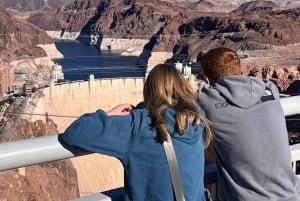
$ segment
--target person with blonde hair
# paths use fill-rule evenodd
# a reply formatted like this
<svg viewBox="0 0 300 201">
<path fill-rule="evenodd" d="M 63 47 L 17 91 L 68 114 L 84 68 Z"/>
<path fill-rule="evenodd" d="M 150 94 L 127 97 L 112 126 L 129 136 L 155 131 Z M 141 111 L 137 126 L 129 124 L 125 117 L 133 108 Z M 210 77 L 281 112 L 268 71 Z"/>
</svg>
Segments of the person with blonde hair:
<svg viewBox="0 0 300 201">
<path fill-rule="evenodd" d="M 211 121 L 211 125 L 214 135 L 214 148 L 216 153 L 218 196 L 219 201 L 300 201 L 300 180 L 293 171 L 286 125 L 284 113 L 280 103 L 279 90 L 273 82 L 259 78 L 250 76 L 245 76 L 241 74 L 241 64 L 239 56 L 236 51 L 223 47 L 218 47 L 210 50 L 203 55 L 201 62 L 201 68 L 204 79 L 207 84 L 200 86 L 198 93 L 199 94 L 198 103 L 203 107 L 206 117 Z"/>
<path fill-rule="evenodd" d="M 145 82 L 143 90 L 143 108 L 136 109 L 129 104 L 121 104 L 112 109 L 107 112 L 100 110 L 93 113 L 85 114 L 70 125 L 63 134 L 59 135 L 59 140 L 67 149 L 81 149 L 90 152 L 104 154 L 118 158 L 121 162 L 124 168 L 124 175 L 125 201 L 173 201 L 175 200 L 173 187 L 166 156 L 162 143 L 168 140 L 172 141 L 177 158 L 179 170 L 184 196 L 186 201 L 205 201 L 204 186 L 204 149 L 209 143 L 211 135 L 208 122 L 201 110 L 196 102 L 196 91 L 175 67 L 165 64 L 159 64 L 152 69 Z"/>
</svg>

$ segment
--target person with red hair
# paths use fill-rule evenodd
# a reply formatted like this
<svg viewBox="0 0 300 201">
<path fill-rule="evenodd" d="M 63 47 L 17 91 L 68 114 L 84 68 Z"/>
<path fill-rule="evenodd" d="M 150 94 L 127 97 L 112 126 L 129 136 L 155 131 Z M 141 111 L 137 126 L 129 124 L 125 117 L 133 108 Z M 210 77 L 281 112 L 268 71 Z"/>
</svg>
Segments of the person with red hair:
<svg viewBox="0 0 300 201">
<path fill-rule="evenodd" d="M 217 181 L 218 197 L 219 201 L 300 201 L 300 180 L 294 172 L 292 168 L 292 164 L 289 146 L 288 136 L 283 109 L 280 103 L 279 91 L 275 84 L 271 81 L 249 76 L 245 76 L 241 74 L 241 67 L 240 58 L 236 51 L 223 47 L 218 47 L 210 50 L 203 55 L 201 62 L 201 70 L 206 84 L 200 86 L 198 93 L 198 103 L 204 109 L 206 117 L 211 121 L 212 130 L 214 134 L 213 142 L 216 154 L 217 173 L 218 177 Z"/>
</svg>

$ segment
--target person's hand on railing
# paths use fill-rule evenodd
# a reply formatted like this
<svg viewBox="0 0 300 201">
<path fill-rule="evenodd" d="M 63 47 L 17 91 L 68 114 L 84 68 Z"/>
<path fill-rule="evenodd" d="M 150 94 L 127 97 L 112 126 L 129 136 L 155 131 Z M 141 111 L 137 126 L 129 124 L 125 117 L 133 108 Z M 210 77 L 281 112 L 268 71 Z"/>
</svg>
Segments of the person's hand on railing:
<svg viewBox="0 0 300 201">
<path fill-rule="evenodd" d="M 106 112 L 108 116 L 109 115 L 129 115 L 132 111 L 134 108 L 135 107 L 130 104 L 126 103 L 125 103 L 123 104 L 118 105 Z"/>
</svg>

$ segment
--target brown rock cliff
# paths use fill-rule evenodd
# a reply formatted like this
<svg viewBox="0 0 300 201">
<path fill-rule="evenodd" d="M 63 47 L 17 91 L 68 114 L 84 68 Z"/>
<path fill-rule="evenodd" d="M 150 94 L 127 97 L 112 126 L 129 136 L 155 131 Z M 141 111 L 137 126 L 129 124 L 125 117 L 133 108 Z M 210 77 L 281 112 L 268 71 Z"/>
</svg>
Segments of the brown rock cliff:
<svg viewBox="0 0 300 201">
<path fill-rule="evenodd" d="M 63 201 L 79 197 L 79 193 L 77 179 L 77 173 L 69 159 L 26 167 L 10 170 L 0 172 L 0 197 L 4 200 L 28 200 Z M 42 121 L 29 122 L 26 120 L 20 120 L 17 126 L 15 134 L 11 134 L 11 140 L 16 140 L 26 138 L 36 137 L 44 135 L 48 135 L 53 133 L 57 133 L 56 126 L 52 120 L 48 120 L 46 123 Z"/>
</svg>

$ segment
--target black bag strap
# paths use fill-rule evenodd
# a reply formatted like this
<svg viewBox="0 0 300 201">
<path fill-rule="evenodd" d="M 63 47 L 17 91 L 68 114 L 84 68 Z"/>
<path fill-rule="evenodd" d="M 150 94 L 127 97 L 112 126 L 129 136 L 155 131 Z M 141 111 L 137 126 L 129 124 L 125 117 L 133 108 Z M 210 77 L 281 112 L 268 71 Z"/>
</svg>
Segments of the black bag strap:
<svg viewBox="0 0 300 201">
<path fill-rule="evenodd" d="M 261 98 L 261 102 L 263 102 L 271 100 L 275 100 L 275 99 L 271 90 L 267 87 L 265 89 L 265 93 Z"/>
</svg>

